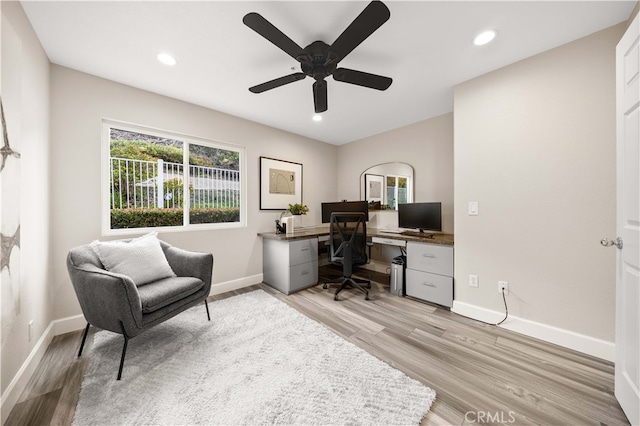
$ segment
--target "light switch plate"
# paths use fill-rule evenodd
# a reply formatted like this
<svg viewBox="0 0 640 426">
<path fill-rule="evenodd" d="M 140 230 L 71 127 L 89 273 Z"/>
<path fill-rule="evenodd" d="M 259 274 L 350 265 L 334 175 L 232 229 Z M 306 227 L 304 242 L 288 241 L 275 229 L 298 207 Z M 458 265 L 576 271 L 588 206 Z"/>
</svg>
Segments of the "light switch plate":
<svg viewBox="0 0 640 426">
<path fill-rule="evenodd" d="M 468 203 L 468 214 L 471 215 L 478 215 L 478 209 L 479 211 L 478 202 L 474 201 L 473 201 Z"/>
</svg>

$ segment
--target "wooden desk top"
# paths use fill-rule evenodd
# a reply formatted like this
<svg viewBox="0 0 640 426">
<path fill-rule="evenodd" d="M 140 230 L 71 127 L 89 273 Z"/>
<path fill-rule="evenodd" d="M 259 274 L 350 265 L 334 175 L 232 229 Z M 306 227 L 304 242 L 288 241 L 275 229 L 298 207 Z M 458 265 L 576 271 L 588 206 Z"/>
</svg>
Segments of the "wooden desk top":
<svg viewBox="0 0 640 426">
<path fill-rule="evenodd" d="M 418 232 L 407 231 L 407 233 L 387 233 L 375 228 L 367 228 L 367 237 L 377 237 L 386 239 L 410 241 L 433 244 L 452 246 L 454 245 L 454 234 L 432 234 L 433 238 L 426 238 L 423 236 L 417 236 Z M 305 228 L 299 228 L 291 234 L 277 234 L 274 232 L 263 232 L 257 233 L 259 237 L 270 239 L 286 241 L 305 239 L 329 235 L 329 225 Z"/>
</svg>

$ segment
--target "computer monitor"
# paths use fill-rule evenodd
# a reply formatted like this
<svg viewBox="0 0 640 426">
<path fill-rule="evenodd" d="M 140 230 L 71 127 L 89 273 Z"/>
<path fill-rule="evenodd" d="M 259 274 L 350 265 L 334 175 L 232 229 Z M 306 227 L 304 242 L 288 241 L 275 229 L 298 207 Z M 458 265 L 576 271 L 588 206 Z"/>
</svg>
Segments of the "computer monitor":
<svg viewBox="0 0 640 426">
<path fill-rule="evenodd" d="M 326 202 L 321 204 L 322 218 L 322 223 L 329 223 L 330 221 L 331 213 L 336 212 L 361 212 L 365 214 L 365 221 L 369 221 L 368 212 L 368 201 L 343 201 L 341 202 Z"/>
<path fill-rule="evenodd" d="M 441 202 L 421 202 L 417 203 L 398 204 L 398 226 L 401 228 L 418 229 L 422 234 L 425 231 L 442 231 L 442 225 Z"/>
</svg>

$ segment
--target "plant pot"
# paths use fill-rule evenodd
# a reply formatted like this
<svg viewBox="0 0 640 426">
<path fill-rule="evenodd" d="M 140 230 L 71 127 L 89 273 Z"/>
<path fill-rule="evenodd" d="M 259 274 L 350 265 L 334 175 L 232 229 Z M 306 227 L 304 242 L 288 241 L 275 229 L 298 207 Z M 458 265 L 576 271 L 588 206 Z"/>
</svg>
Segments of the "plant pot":
<svg viewBox="0 0 640 426">
<path fill-rule="evenodd" d="M 304 220 L 305 216 L 306 215 L 293 215 L 294 227 L 296 229 L 304 228 L 306 225 L 306 221 Z"/>
</svg>

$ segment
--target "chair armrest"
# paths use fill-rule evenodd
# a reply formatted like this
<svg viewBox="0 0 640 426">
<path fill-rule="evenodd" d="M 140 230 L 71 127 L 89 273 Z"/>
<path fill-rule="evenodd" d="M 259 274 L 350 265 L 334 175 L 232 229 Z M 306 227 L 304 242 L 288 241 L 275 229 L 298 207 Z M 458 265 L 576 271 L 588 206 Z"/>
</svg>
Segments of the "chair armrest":
<svg viewBox="0 0 640 426">
<path fill-rule="evenodd" d="M 130 337 L 135 336 L 142 327 L 142 306 L 137 288 L 129 277 L 107 271 L 91 264 L 74 265 L 69 256 L 67 262 L 68 271 L 82 310 L 87 322 L 99 328 L 122 334 L 121 321 Z"/>
<path fill-rule="evenodd" d="M 203 281 L 205 285 L 205 289 L 208 295 L 212 283 L 213 265 L 214 261 L 212 253 L 194 252 L 167 245 L 163 246 L 168 263 L 177 276 L 188 277 L 196 277 Z"/>
</svg>

